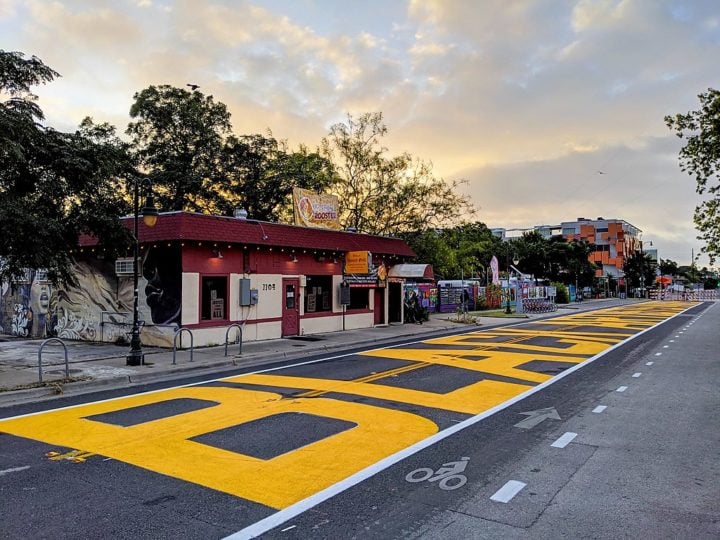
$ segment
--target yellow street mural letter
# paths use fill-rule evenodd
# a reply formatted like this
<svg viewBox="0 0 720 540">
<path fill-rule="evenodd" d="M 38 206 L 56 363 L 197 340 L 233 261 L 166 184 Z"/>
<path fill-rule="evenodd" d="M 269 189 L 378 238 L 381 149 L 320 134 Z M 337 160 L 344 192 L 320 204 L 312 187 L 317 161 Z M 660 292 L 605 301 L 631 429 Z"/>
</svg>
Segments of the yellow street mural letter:
<svg viewBox="0 0 720 540">
<path fill-rule="evenodd" d="M 0 431 L 56 445 L 104 455 L 133 465 L 277 508 L 283 508 L 328 487 L 366 467 L 437 432 L 437 425 L 417 415 L 368 405 L 325 399 L 282 399 L 274 393 L 215 387 L 193 387 L 176 389 L 61 410 L 0 422 Z M 204 434 L 283 413 L 303 413 L 350 422 L 354 427 L 278 456 L 265 460 L 189 440 Z M 215 406 L 126 427 L 91 420 L 87 417 L 174 399 L 192 399 L 217 402 Z"/>
</svg>

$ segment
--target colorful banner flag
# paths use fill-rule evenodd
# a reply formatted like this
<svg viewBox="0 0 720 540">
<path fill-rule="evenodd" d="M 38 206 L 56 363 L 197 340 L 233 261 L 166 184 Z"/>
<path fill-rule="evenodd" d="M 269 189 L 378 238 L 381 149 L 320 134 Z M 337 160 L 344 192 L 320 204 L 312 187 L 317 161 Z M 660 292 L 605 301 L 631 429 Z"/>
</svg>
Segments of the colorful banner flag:
<svg viewBox="0 0 720 540">
<path fill-rule="evenodd" d="M 497 258 L 493 255 L 491 260 L 490 265 L 492 272 L 492 283 L 495 285 L 500 285 L 499 274 L 499 264 Z"/>
<path fill-rule="evenodd" d="M 300 226 L 338 230 L 342 229 L 339 222 L 339 202 L 337 196 L 320 194 L 307 190 L 299 188 L 293 188 L 293 195 L 295 224 Z"/>
</svg>

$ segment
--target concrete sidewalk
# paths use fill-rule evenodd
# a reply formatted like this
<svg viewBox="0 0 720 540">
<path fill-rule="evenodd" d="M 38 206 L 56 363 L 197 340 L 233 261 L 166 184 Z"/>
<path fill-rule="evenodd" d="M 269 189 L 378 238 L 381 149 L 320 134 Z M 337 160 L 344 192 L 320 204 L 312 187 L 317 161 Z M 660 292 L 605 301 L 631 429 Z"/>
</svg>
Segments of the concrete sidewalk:
<svg viewBox="0 0 720 540">
<path fill-rule="evenodd" d="M 144 346 L 146 364 L 141 366 L 126 366 L 128 347 L 105 343 L 66 341 L 69 367 L 69 379 L 65 380 L 65 362 L 63 348 L 58 342 L 49 342 L 42 351 L 42 383 L 39 383 L 38 355 L 42 340 L 22 340 L 1 336 L 8 341 L 0 341 L 0 407 L 49 399 L 63 395 L 76 394 L 174 379 L 190 375 L 217 374 L 242 367 L 256 367 L 286 360 L 300 359 L 317 354 L 341 354 L 361 345 L 376 345 L 380 347 L 403 338 L 429 339 L 433 336 L 498 326 L 616 305 L 628 302 L 611 299 L 566 306 L 554 313 L 503 318 L 478 317 L 476 324 L 457 323 L 455 314 L 435 313 L 423 324 L 392 324 L 387 326 L 288 338 L 243 343 L 241 355 L 239 343 L 229 344 L 225 356 L 225 346 L 208 347 L 195 349 L 192 353 L 188 350 L 177 350 L 173 365 L 173 350 Z"/>
</svg>

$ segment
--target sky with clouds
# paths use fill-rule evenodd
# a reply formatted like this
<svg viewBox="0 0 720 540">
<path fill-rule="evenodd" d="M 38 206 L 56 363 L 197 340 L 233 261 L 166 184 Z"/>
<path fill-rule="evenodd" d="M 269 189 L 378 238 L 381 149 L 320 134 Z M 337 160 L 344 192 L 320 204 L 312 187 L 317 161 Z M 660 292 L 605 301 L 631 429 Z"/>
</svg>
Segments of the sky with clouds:
<svg viewBox="0 0 720 540">
<path fill-rule="evenodd" d="M 315 147 L 332 124 L 363 112 L 382 111 L 390 132 L 385 142 L 391 154 L 407 152 L 434 163 L 435 173 L 444 178 L 467 180 L 463 188 L 478 208 L 478 219 L 491 227 L 519 228 L 599 216 L 623 219 L 644 230 L 643 238 L 659 250 L 659 256 L 686 265 L 701 246 L 691 219 L 698 200 L 694 179 L 681 172 L 676 158 L 682 143 L 664 125 L 663 116 L 698 109 L 697 94 L 720 86 L 720 6 L 717 0 L 206 0 L 0 0 L 0 47 L 38 56 L 63 77 L 36 90 L 50 126 L 72 131 L 86 115 L 125 130 L 134 93 L 152 84 L 199 84 L 202 91 L 229 105 L 235 131 L 241 134 L 272 132 L 278 138 Z"/>
</svg>

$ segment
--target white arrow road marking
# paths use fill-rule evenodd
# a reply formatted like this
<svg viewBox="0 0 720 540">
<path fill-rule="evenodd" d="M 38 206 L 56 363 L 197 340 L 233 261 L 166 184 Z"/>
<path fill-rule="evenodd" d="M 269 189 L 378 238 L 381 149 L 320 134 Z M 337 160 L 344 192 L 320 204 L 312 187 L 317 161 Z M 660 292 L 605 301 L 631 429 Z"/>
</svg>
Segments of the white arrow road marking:
<svg viewBox="0 0 720 540">
<path fill-rule="evenodd" d="M 0 470 L 0 476 L 1 476 L 15 472 L 19 472 L 30 468 L 30 466 L 23 466 L 19 467 L 16 467 L 3 470 Z"/>
<path fill-rule="evenodd" d="M 510 480 L 492 496 L 491 495 L 490 499 L 496 502 L 507 503 L 524 488 L 527 484 L 514 480 Z"/>
<path fill-rule="evenodd" d="M 554 407 L 549 407 L 547 408 L 526 412 L 519 413 L 528 417 L 513 426 L 524 429 L 530 429 L 549 418 L 559 420 L 561 419 L 557 411 Z"/>
</svg>

